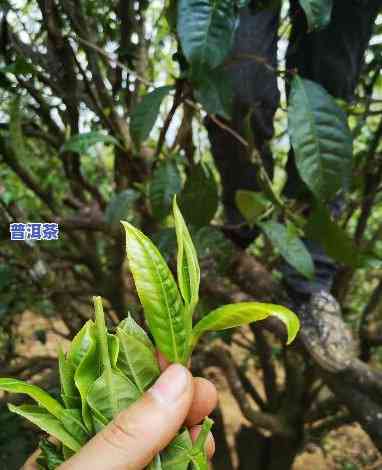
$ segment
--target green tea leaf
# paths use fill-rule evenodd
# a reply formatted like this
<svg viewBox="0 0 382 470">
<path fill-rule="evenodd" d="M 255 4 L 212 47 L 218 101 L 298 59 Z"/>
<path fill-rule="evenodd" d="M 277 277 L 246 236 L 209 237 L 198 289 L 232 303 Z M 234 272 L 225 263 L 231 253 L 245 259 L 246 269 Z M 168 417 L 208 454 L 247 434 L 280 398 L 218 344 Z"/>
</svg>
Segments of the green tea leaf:
<svg viewBox="0 0 382 470">
<path fill-rule="evenodd" d="M 133 318 L 129 312 L 127 317 L 119 323 L 118 328 L 122 330 L 130 336 L 134 336 L 137 340 L 145 344 L 146 347 L 152 350 L 153 353 L 155 353 L 155 348 L 149 337 L 144 329 L 140 326 L 138 324 Z"/>
<path fill-rule="evenodd" d="M 301 239 L 296 234 L 296 230 L 290 230 L 285 226 L 279 223 L 272 221 L 257 224 L 262 229 L 273 245 L 280 253 L 285 258 L 288 263 L 305 276 L 310 279 L 314 277 L 314 264 L 311 256 Z"/>
<path fill-rule="evenodd" d="M 189 431 L 186 429 L 177 436 L 161 454 L 162 464 L 163 470 L 187 470 L 191 461 L 191 457 L 190 452 L 192 448 L 192 442 Z"/>
<path fill-rule="evenodd" d="M 112 369 L 112 361 L 110 355 L 108 344 L 108 337 L 110 342 L 111 335 L 108 336 L 104 315 L 101 297 L 93 297 L 95 309 L 96 325 L 98 340 L 100 347 L 100 356 L 102 367 L 102 374 L 94 383 L 90 388 L 87 397 L 87 402 L 92 409 L 98 411 L 100 415 L 110 421 L 122 410 L 126 408 L 139 398 L 140 394 L 136 386 L 127 378 L 120 373 Z"/>
<path fill-rule="evenodd" d="M 219 196 L 218 191 L 218 187 L 212 171 L 208 165 L 197 163 L 191 170 L 188 176 L 184 187 L 178 198 L 178 202 L 183 215 L 189 224 L 198 227 L 208 225 L 215 215 L 218 207 Z"/>
<path fill-rule="evenodd" d="M 97 412 L 96 417 L 100 422 L 105 424 L 110 421 L 121 411 L 127 408 L 136 401 L 141 395 L 137 387 L 126 377 L 122 373 L 112 370 L 104 372 L 94 383 L 90 388 L 87 397 L 87 401 L 93 412 Z"/>
<path fill-rule="evenodd" d="M 81 396 L 82 410 L 82 414 L 83 420 L 88 430 L 92 431 L 93 424 L 87 400 L 87 395 L 90 387 L 100 375 L 99 358 L 99 354 L 97 342 L 95 325 L 92 321 L 88 321 L 73 340 L 68 356 L 72 363 L 75 365 L 76 369 L 74 378 L 76 386 Z"/>
<path fill-rule="evenodd" d="M 183 360 L 188 341 L 184 313 L 184 308 L 178 288 L 171 272 L 155 245 L 140 231 L 127 222 L 122 222 L 126 232 L 127 255 L 139 297 L 144 309 L 145 316 L 151 332 L 154 336 L 157 347 L 170 362 L 178 362 Z"/>
<path fill-rule="evenodd" d="M 37 461 L 38 464 L 43 466 L 44 469 L 50 470 L 54 470 L 60 466 L 64 461 L 62 454 L 58 448 L 54 444 L 50 442 L 46 439 L 44 439 L 39 443 L 39 447 L 41 450 L 41 454 Z"/>
<path fill-rule="evenodd" d="M 308 30 L 311 31 L 321 29 L 328 25 L 331 19 L 332 9 L 333 0 L 298 0 L 305 13 L 307 20 L 308 26 Z"/>
<path fill-rule="evenodd" d="M 61 414 L 60 419 L 65 429 L 83 446 L 90 438 L 90 434 L 84 425 L 82 421 L 82 415 L 80 410 L 74 409 L 64 409 Z"/>
<path fill-rule="evenodd" d="M 193 468 L 196 470 L 209 470 L 209 465 L 208 459 L 205 448 L 208 436 L 213 424 L 213 421 L 207 417 L 203 420 L 202 428 L 194 444 L 191 452 Z"/>
<path fill-rule="evenodd" d="M 236 16 L 233 0 L 227 0 L 213 1 L 207 0 L 178 0 L 177 27 L 177 31 L 180 41 L 183 53 L 194 70 L 198 72 L 204 68 L 213 69 L 221 64 L 232 49 L 236 24 Z"/>
<path fill-rule="evenodd" d="M 298 317 L 291 311 L 284 307 L 279 305 L 255 302 L 242 302 L 244 303 L 229 304 L 216 309 L 209 313 L 196 324 L 193 330 L 192 345 L 194 347 L 201 335 L 209 331 L 218 331 L 238 326 L 265 319 L 270 316 L 275 316 L 281 320 L 286 326 L 288 339 L 287 344 L 291 343 L 297 334 L 300 324 Z"/>
<path fill-rule="evenodd" d="M 25 394 L 27 395 L 48 411 L 54 416 L 59 419 L 63 410 L 62 405 L 56 400 L 43 390 L 36 386 L 22 381 L 17 379 L 11 378 L 0 378 L 0 390 L 13 393 Z"/>
<path fill-rule="evenodd" d="M 182 185 L 181 175 L 174 160 L 165 160 L 164 162 L 160 163 L 154 171 L 150 186 L 149 198 L 150 198 L 151 209 L 153 216 L 157 219 L 162 219 L 169 215 L 171 208 L 172 201 L 175 195 L 180 192 Z"/>
<path fill-rule="evenodd" d="M 30 405 L 15 406 L 11 404 L 7 405 L 11 411 L 27 419 L 37 426 L 57 439 L 70 449 L 76 452 L 81 449 L 81 444 L 68 432 L 64 428 L 61 422 L 44 409 L 38 406 Z"/>
<path fill-rule="evenodd" d="M 147 470 L 163 470 L 163 467 L 161 462 L 161 458 L 159 454 L 157 454 L 154 459 L 149 465 L 147 468 Z"/>
<path fill-rule="evenodd" d="M 135 107 L 132 111 L 130 117 L 130 129 L 131 135 L 135 143 L 138 145 L 148 138 L 154 126 L 159 114 L 161 104 L 163 100 L 170 92 L 174 88 L 171 86 L 163 86 L 157 88 L 148 94 L 144 96 L 140 102 Z"/>
<path fill-rule="evenodd" d="M 262 193 L 258 192 L 251 191 L 245 190 L 237 190 L 235 197 L 236 204 L 240 212 L 243 216 L 247 223 L 252 226 L 256 223 L 258 219 L 264 212 L 269 205 L 269 201 Z"/>
<path fill-rule="evenodd" d="M 85 324 L 73 339 L 67 356 L 69 360 L 75 368 L 77 368 L 92 346 L 94 342 L 94 338 L 95 332 L 94 324 L 92 320 L 88 320 Z"/>
<path fill-rule="evenodd" d="M 302 179 L 319 200 L 330 200 L 339 189 L 347 187 L 351 178 L 352 156 L 352 137 L 347 122 L 346 115 L 327 91 L 317 83 L 295 76 L 292 82 L 288 111 L 288 128 L 298 170 Z"/>
<path fill-rule="evenodd" d="M 176 202 L 176 198 L 173 199 L 173 210 L 178 247 L 177 258 L 177 268 L 178 284 L 183 298 L 186 304 L 189 305 L 189 310 L 187 313 L 189 317 L 190 329 L 192 328 L 192 313 L 198 301 L 199 296 L 200 274 L 200 269 L 196 251 L 188 229 L 186 224 Z"/>
<path fill-rule="evenodd" d="M 59 348 L 58 355 L 59 372 L 61 388 L 61 395 L 66 407 L 71 408 L 76 408 L 78 404 L 79 400 L 79 394 L 77 388 L 76 388 L 74 379 L 75 369 L 72 363 L 66 357 L 64 353 L 61 348 Z"/>
<path fill-rule="evenodd" d="M 108 349 L 111 365 L 111 367 L 115 369 L 117 366 L 118 358 L 119 356 L 120 346 L 118 338 L 114 335 L 109 333 L 107 333 L 107 339 Z"/>
<path fill-rule="evenodd" d="M 119 145 L 117 140 L 113 137 L 102 133 L 97 131 L 94 131 L 75 135 L 67 141 L 63 145 L 60 150 L 61 153 L 66 152 L 74 152 L 80 154 L 86 154 L 91 147 L 98 143 L 102 143 L 115 145 Z"/>
<path fill-rule="evenodd" d="M 129 317 L 130 327 L 125 321 L 124 329 L 117 327 L 117 334 L 120 344 L 120 353 L 117 366 L 119 370 L 131 380 L 137 387 L 141 393 L 147 390 L 158 377 L 160 372 L 155 352 L 152 345 L 148 346 L 146 341 L 142 340 L 142 336 L 139 331 L 140 328 L 131 317 Z"/>
</svg>

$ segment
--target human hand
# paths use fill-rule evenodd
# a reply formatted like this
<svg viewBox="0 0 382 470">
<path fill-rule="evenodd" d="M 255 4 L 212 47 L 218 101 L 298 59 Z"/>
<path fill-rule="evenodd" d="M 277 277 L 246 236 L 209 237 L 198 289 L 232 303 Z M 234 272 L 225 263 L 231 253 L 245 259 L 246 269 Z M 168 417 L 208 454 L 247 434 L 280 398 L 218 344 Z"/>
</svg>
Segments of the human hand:
<svg viewBox="0 0 382 470">
<path fill-rule="evenodd" d="M 183 425 L 189 426 L 192 439 L 195 440 L 200 430 L 198 424 L 215 408 L 217 401 L 217 393 L 213 384 L 204 378 L 194 378 L 186 368 L 178 364 L 174 364 L 166 368 L 154 385 L 144 394 L 142 398 L 126 410 L 121 412 L 114 420 L 95 436 L 76 454 L 57 469 L 60 470 L 123 470 L 142 470 L 152 461 L 153 457 L 169 444 Z M 38 455 L 34 453 L 23 466 L 24 470 L 37 470 L 36 459 Z M 210 459 L 214 452 L 214 442 L 211 434 L 207 441 L 207 453 Z M 167 366 L 160 361 L 163 370 Z"/>
</svg>

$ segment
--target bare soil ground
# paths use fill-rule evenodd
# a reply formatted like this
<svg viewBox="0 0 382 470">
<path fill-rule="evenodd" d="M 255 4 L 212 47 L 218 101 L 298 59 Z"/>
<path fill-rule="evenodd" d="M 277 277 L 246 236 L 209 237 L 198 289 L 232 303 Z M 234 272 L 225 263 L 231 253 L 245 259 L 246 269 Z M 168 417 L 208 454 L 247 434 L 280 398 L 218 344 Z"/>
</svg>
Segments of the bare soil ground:
<svg viewBox="0 0 382 470">
<path fill-rule="evenodd" d="M 292 470 L 382 470 L 382 458 L 367 435 L 357 424 L 344 426 L 330 433 L 325 439 L 321 447 L 311 444 L 297 457 Z M 20 316 L 16 332 L 16 349 L 19 354 L 29 357 L 38 356 L 45 356 L 56 357 L 58 344 L 62 345 L 64 350 L 68 344 L 59 333 L 65 333 L 65 326 L 57 319 L 47 319 L 30 311 L 26 311 Z M 217 369 L 211 368 L 207 371 L 209 377 L 216 385 L 219 392 L 220 402 L 231 448 L 234 462 L 237 463 L 237 458 L 234 451 L 234 435 L 245 421 L 236 402 L 229 391 L 225 378 Z M 256 371 L 250 378 L 258 390 L 263 394 L 261 377 L 261 373 Z M 38 340 L 38 331 L 45 331 L 46 337 L 45 343 Z M 235 349 L 234 353 L 236 360 L 241 360 L 243 352 L 239 349 Z M 279 373 L 280 382 L 283 376 Z"/>
</svg>

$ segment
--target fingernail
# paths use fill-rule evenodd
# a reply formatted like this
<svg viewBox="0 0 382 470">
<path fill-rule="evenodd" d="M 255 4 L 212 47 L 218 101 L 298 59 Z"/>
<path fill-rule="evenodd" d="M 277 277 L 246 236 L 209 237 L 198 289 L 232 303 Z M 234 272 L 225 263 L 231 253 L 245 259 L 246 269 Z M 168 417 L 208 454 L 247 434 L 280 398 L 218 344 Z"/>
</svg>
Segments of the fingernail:
<svg viewBox="0 0 382 470">
<path fill-rule="evenodd" d="M 153 396 L 161 402 L 171 404 L 178 399 L 179 399 L 186 389 L 189 381 L 189 374 L 186 368 L 178 364 L 174 364 L 166 369 L 149 391 Z"/>
</svg>

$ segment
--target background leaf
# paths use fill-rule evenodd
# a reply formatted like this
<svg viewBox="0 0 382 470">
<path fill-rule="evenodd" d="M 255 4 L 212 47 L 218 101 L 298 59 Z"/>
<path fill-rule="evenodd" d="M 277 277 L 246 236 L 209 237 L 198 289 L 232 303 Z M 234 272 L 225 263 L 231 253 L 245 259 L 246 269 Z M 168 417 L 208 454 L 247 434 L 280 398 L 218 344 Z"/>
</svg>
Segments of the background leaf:
<svg viewBox="0 0 382 470">
<path fill-rule="evenodd" d="M 236 204 L 239 210 L 249 225 L 253 226 L 259 217 L 259 216 L 263 214 L 265 210 L 270 203 L 268 199 L 261 193 L 252 191 L 244 190 L 237 190 L 235 197 Z"/>
<path fill-rule="evenodd" d="M 233 45 L 234 34 L 236 25 L 236 18 L 233 0 L 221 0 L 217 1 L 203 0 L 178 0 L 177 26 L 177 30 L 183 53 L 191 65 L 192 69 L 199 71 L 204 67 L 208 69 L 212 69 L 220 65 L 230 52 Z"/>
<path fill-rule="evenodd" d="M 209 166 L 198 163 L 191 170 L 188 176 L 184 187 L 178 199 L 181 211 L 187 223 L 199 227 L 208 225 L 215 215 L 218 207 L 218 187 L 214 176 Z"/>
<path fill-rule="evenodd" d="M 330 200 L 339 189 L 347 187 L 351 178 L 352 156 L 352 139 L 345 114 L 326 90 L 317 83 L 295 76 L 292 82 L 288 111 L 288 129 L 298 170 L 302 179 L 312 191 L 319 200 Z"/>
<path fill-rule="evenodd" d="M 288 230 L 287 227 L 277 222 L 270 221 L 268 222 L 260 223 L 258 224 L 273 245 L 290 265 L 294 267 L 298 271 L 308 278 L 312 278 L 314 275 L 314 264 L 311 256 L 301 239 L 296 234 L 296 230 Z"/>
<path fill-rule="evenodd" d="M 105 134 L 101 132 L 94 131 L 75 135 L 68 140 L 67 140 L 60 149 L 61 153 L 66 152 L 74 152 L 80 154 L 86 154 L 91 147 L 99 143 L 102 143 L 114 145 L 118 145 L 118 141 L 113 137 Z"/>
<path fill-rule="evenodd" d="M 352 240 L 343 229 L 334 222 L 332 220 L 328 209 L 321 205 L 316 205 L 309 218 L 305 230 L 306 235 L 311 239 L 319 242 L 325 250 L 326 254 L 336 260 L 349 266 L 356 267 L 361 260 L 361 255 L 358 249 Z"/>
<path fill-rule="evenodd" d="M 151 131 L 154 126 L 159 114 L 161 104 L 163 100 L 170 92 L 174 88 L 171 86 L 163 86 L 157 88 L 153 91 L 143 97 L 139 103 L 135 107 L 132 111 L 130 117 L 130 129 L 131 135 L 135 143 L 138 145 L 148 138 Z"/>
<path fill-rule="evenodd" d="M 321 29 L 328 25 L 331 19 L 332 10 L 332 6 L 333 0 L 298 0 L 305 13 L 308 25 L 309 32 L 317 29 Z"/>
<path fill-rule="evenodd" d="M 217 69 L 212 70 L 205 74 L 201 74 L 196 80 L 193 80 L 194 95 L 198 102 L 202 104 L 203 107 L 208 114 L 212 114 L 219 115 L 227 119 L 231 118 L 233 102 L 233 85 L 231 82 L 229 74 L 221 67 Z"/>
<path fill-rule="evenodd" d="M 173 197 L 178 193 L 179 193 L 182 187 L 182 180 L 177 166 L 174 160 L 165 160 L 158 165 L 154 172 L 150 185 L 150 190 L 149 194 L 152 213 L 155 218 L 162 219 L 170 214 Z"/>
<path fill-rule="evenodd" d="M 139 197 L 139 193 L 132 189 L 128 189 L 114 195 L 113 196 L 108 205 L 105 212 L 105 221 L 113 227 L 120 227 L 120 220 L 126 220 L 132 222 L 135 216 L 134 211 L 134 207 L 135 203 Z"/>
</svg>

